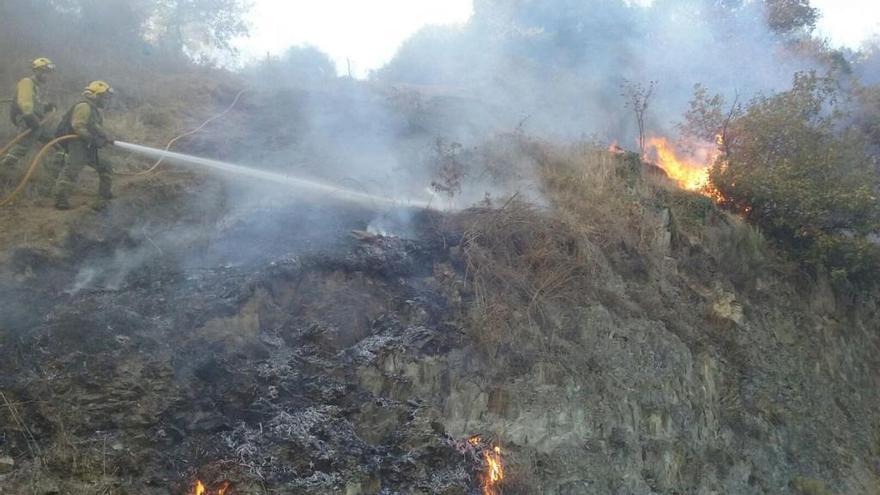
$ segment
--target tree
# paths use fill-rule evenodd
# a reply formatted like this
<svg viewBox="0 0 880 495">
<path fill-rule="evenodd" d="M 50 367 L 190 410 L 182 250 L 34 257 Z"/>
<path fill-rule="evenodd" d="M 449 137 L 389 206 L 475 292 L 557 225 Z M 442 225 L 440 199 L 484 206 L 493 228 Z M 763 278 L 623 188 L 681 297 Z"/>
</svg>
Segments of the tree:
<svg viewBox="0 0 880 495">
<path fill-rule="evenodd" d="M 815 28 L 819 15 L 818 11 L 810 5 L 809 0 L 765 0 L 765 5 L 767 16 L 767 21 L 770 28 L 777 33 L 782 35 L 805 34 L 811 33 Z"/>
<path fill-rule="evenodd" d="M 262 81 L 274 85 L 281 83 L 303 84 L 324 82 L 337 77 L 336 64 L 328 55 L 317 48 L 309 45 L 291 47 L 278 59 L 270 58 L 254 67 Z"/>
<path fill-rule="evenodd" d="M 694 93 L 685 116 L 685 120 L 677 126 L 683 136 L 694 138 L 698 141 L 707 142 L 716 142 L 722 152 L 726 154 L 731 146 L 736 141 L 736 137 L 731 127 L 732 122 L 743 115 L 744 110 L 737 94 L 729 106 L 726 99 L 720 94 L 710 95 L 707 88 L 701 84 L 695 84 Z"/>
<path fill-rule="evenodd" d="M 622 87 L 622 95 L 625 99 L 626 104 L 634 113 L 638 127 L 640 151 L 641 155 L 645 156 L 646 136 L 646 131 L 645 116 L 656 87 L 656 81 L 650 81 L 647 86 L 640 83 L 634 83 L 630 81 L 624 80 Z"/>
<path fill-rule="evenodd" d="M 181 51 L 191 55 L 201 54 L 215 50 L 232 51 L 231 40 L 248 33 L 248 26 L 243 16 L 249 7 L 247 0 L 155 0 L 155 7 L 150 22 L 154 39 L 172 51 Z"/>
<path fill-rule="evenodd" d="M 726 144 L 726 152 L 710 170 L 710 179 L 722 198 L 722 204 L 762 228 L 766 233 L 809 265 L 828 267 L 836 275 L 854 281 L 875 283 L 880 275 L 880 247 L 871 240 L 880 230 L 880 207 L 877 200 L 880 180 L 861 134 L 851 129 L 841 130 L 840 121 L 842 114 L 835 108 L 840 93 L 834 80 L 811 73 L 798 73 L 791 90 L 771 97 L 758 97 L 750 103 L 743 114 L 729 123 L 736 138 Z"/>
<path fill-rule="evenodd" d="M 864 84 L 880 84 L 880 34 L 864 46 L 856 58 L 854 70 L 860 78 Z"/>
</svg>

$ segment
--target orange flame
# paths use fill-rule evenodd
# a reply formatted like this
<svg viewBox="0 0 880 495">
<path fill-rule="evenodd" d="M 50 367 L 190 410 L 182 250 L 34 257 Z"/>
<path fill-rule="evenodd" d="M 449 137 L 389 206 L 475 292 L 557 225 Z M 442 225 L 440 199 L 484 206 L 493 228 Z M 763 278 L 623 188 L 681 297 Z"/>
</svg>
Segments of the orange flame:
<svg viewBox="0 0 880 495">
<path fill-rule="evenodd" d="M 681 157 L 674 146 L 665 138 L 659 137 L 652 137 L 648 142 L 648 147 L 657 155 L 656 165 L 663 169 L 669 177 L 675 181 L 684 189 L 693 191 L 706 192 L 709 185 L 709 168 L 719 155 L 715 145 L 707 144 L 697 146 L 693 158 Z"/>
<path fill-rule="evenodd" d="M 196 495 L 210 495 L 210 494 L 204 484 L 198 479 L 194 488 L 193 494 Z M 227 480 L 222 485 L 216 492 L 217 495 L 226 495 L 227 491 L 231 485 Z"/>
<path fill-rule="evenodd" d="M 498 487 L 504 478 L 504 472 L 502 458 L 502 453 L 500 447 L 496 446 L 493 450 L 485 450 L 484 455 L 488 468 L 484 481 L 482 489 L 484 495 L 498 495 Z"/>
<path fill-rule="evenodd" d="M 617 141 L 615 141 L 609 146 L 608 151 L 609 152 L 613 154 L 618 155 L 625 153 L 625 150 L 619 146 Z"/>
</svg>

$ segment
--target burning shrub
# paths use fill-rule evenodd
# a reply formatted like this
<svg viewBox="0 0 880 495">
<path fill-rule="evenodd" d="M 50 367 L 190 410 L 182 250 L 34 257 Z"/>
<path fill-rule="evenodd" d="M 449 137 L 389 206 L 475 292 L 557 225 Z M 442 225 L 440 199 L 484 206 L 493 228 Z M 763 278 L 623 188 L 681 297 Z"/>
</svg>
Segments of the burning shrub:
<svg viewBox="0 0 880 495">
<path fill-rule="evenodd" d="M 711 169 L 710 178 L 718 192 L 721 205 L 743 216 L 809 265 L 824 265 L 838 276 L 854 281 L 874 281 L 880 272 L 880 246 L 870 239 L 880 231 L 880 209 L 877 202 L 880 181 L 864 142 L 858 133 L 839 129 L 840 113 L 835 106 L 839 94 L 832 80 L 809 73 L 797 74 L 792 90 L 774 96 L 755 98 L 741 115 L 733 118 L 723 144 L 724 153 Z"/>
</svg>

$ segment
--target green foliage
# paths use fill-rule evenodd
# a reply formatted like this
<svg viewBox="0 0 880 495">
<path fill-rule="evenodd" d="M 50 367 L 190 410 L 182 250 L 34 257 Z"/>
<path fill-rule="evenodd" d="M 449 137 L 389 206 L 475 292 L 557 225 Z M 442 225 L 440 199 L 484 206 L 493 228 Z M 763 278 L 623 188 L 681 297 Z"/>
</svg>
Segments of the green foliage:
<svg viewBox="0 0 880 495">
<path fill-rule="evenodd" d="M 87 52 L 93 57 L 101 55 L 108 50 L 134 49 L 141 50 L 148 46 L 159 47 L 167 54 L 205 55 L 217 50 L 232 51 L 231 40 L 248 32 L 243 16 L 249 5 L 245 0 L 4 0 L 0 5 L 0 17 L 17 27 L 14 31 L 4 29 L 3 38 L 14 38 L 29 45 L 51 50 L 53 46 L 73 43 L 78 46 L 89 46 Z"/>
<path fill-rule="evenodd" d="M 706 87 L 697 83 L 694 87 L 694 94 L 689 104 L 689 108 L 686 112 L 684 122 L 678 125 L 679 130 L 683 135 L 695 138 L 700 141 L 715 142 L 720 135 L 723 143 L 729 140 L 730 123 L 735 119 L 742 116 L 743 109 L 737 97 L 729 106 L 725 97 L 719 94 L 711 95 Z"/>
<path fill-rule="evenodd" d="M 153 32 L 160 42 L 170 46 L 174 50 L 185 51 L 191 55 L 216 49 L 232 51 L 231 42 L 234 38 L 247 34 L 248 28 L 243 16 L 250 4 L 242 0 L 152 0 L 153 7 L 149 24 L 153 27 Z"/>
<path fill-rule="evenodd" d="M 691 230 L 696 231 L 705 228 L 707 223 L 718 211 L 711 198 L 689 191 L 678 189 L 673 189 L 657 188 L 656 193 L 659 205 L 669 207 L 673 212 L 674 216 L 678 222 Z"/>
<path fill-rule="evenodd" d="M 814 30 L 819 17 L 819 11 L 811 6 L 809 0 L 765 0 L 769 27 L 779 34 L 789 35 L 795 33 L 808 33 Z"/>
<path fill-rule="evenodd" d="M 315 84 L 325 84 L 338 76 L 335 62 L 325 53 L 310 45 L 290 47 L 280 58 L 268 57 L 264 60 L 250 67 L 249 72 L 253 73 L 259 80 L 260 85 L 277 87 L 281 85 L 288 85 L 293 86 Z"/>
<path fill-rule="evenodd" d="M 864 134 L 865 138 L 875 149 L 880 150 L 880 84 L 876 85 L 856 88 L 855 104 L 854 127 Z"/>
<path fill-rule="evenodd" d="M 822 265 L 855 281 L 874 281 L 880 272 L 880 248 L 872 239 L 880 230 L 880 208 L 877 201 L 880 180 L 860 133 L 839 128 L 840 114 L 833 110 L 838 94 L 832 81 L 809 73 L 797 74 L 792 90 L 770 97 L 761 97 L 752 101 L 743 115 L 730 123 L 731 129 L 724 148 L 725 153 L 713 167 L 710 174 L 711 180 L 724 199 L 722 205 L 745 217 L 808 264 Z"/>
</svg>

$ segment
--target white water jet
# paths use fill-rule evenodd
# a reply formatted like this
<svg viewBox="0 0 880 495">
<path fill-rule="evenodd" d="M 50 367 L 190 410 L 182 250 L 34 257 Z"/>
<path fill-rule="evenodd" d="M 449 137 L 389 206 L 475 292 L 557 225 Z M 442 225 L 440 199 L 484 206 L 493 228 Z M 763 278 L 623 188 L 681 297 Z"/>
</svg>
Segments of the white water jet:
<svg viewBox="0 0 880 495">
<path fill-rule="evenodd" d="M 337 199 L 372 207 L 385 206 L 403 208 L 420 208 L 440 211 L 447 209 L 434 198 L 429 200 L 407 198 L 406 200 L 361 192 L 311 180 L 242 166 L 219 161 L 144 146 L 125 142 L 116 141 L 114 145 L 122 149 L 159 159 L 164 159 L 184 165 L 191 165 L 211 169 L 229 174 L 245 176 L 287 186 L 304 191 L 329 195 Z"/>
</svg>

